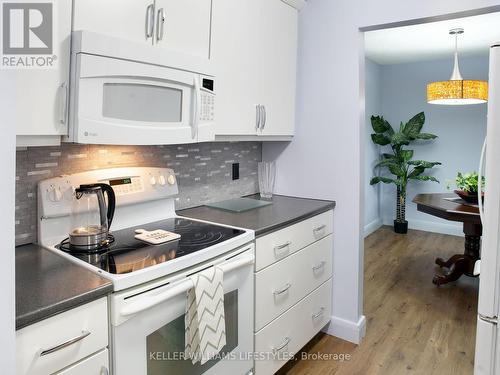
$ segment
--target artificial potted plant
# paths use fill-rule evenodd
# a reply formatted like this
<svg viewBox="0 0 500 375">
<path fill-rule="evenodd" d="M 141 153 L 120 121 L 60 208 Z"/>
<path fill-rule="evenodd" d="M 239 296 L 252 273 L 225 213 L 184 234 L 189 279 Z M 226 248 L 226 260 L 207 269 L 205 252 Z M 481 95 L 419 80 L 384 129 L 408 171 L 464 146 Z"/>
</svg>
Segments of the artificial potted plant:
<svg viewBox="0 0 500 375">
<path fill-rule="evenodd" d="M 405 218 L 407 185 L 410 180 L 427 181 L 432 181 L 439 182 L 435 177 L 423 174 L 426 170 L 442 163 L 439 162 L 430 162 L 422 160 L 412 160 L 414 151 L 404 147 L 417 140 L 432 140 L 438 137 L 433 134 L 421 132 L 425 119 L 425 114 L 422 112 L 413 117 L 405 125 L 402 121 L 398 131 L 394 130 L 390 124 L 381 116 L 372 116 L 371 121 L 372 127 L 375 133 L 371 135 L 372 141 L 376 144 L 382 146 L 390 146 L 391 153 L 383 153 L 381 160 L 374 166 L 385 168 L 394 176 L 376 176 L 371 179 L 370 184 L 373 185 L 378 183 L 395 184 L 397 190 L 396 213 L 396 218 L 394 221 L 394 231 L 397 233 L 407 233 L 408 223 Z"/>
</svg>

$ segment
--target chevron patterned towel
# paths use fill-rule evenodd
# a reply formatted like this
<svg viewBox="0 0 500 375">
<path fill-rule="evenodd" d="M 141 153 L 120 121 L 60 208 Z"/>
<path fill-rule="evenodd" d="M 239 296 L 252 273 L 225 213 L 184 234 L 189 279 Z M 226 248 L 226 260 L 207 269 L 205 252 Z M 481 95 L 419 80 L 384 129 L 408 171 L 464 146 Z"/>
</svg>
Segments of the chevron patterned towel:
<svg viewBox="0 0 500 375">
<path fill-rule="evenodd" d="M 185 351 L 186 357 L 191 359 L 193 364 L 200 362 L 202 365 L 219 353 L 226 343 L 226 335 L 224 305 L 223 276 L 223 270 L 217 267 L 211 267 L 203 271 L 190 276 L 195 286 L 187 291 L 187 296 L 185 318 Z"/>
</svg>

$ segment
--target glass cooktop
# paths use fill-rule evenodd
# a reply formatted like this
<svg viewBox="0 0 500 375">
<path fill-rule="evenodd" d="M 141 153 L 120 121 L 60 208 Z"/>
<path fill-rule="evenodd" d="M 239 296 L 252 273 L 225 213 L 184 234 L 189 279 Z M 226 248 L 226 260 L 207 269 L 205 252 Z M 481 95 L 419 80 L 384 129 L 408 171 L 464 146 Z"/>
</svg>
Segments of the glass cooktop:
<svg viewBox="0 0 500 375">
<path fill-rule="evenodd" d="M 161 221 L 116 231 L 111 231 L 115 241 L 94 254 L 69 250 L 70 254 L 112 274 L 124 274 L 169 261 L 195 252 L 228 240 L 244 233 L 244 231 L 212 224 L 181 218 L 173 218 Z M 182 236 L 178 239 L 158 245 L 152 245 L 134 238 L 136 229 L 145 229 L 149 231 L 161 229 L 176 233 Z M 62 248 L 58 244 L 56 248 Z"/>
</svg>

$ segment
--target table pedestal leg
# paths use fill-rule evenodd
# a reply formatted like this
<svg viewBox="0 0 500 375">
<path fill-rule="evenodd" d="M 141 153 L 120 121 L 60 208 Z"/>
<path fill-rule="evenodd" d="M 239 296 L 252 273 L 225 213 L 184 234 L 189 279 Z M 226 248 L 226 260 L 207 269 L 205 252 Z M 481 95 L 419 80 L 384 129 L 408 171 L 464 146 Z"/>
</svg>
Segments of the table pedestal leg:
<svg viewBox="0 0 500 375">
<path fill-rule="evenodd" d="M 442 275 L 436 273 L 433 279 L 433 284 L 440 285 L 456 280 L 464 274 L 471 277 L 474 277 L 473 271 L 475 262 L 479 259 L 480 243 L 482 232 L 482 228 L 481 224 L 468 223 L 464 223 L 465 245 L 463 254 L 454 255 L 446 261 L 441 258 L 436 258 L 436 264 L 448 270 Z"/>
</svg>

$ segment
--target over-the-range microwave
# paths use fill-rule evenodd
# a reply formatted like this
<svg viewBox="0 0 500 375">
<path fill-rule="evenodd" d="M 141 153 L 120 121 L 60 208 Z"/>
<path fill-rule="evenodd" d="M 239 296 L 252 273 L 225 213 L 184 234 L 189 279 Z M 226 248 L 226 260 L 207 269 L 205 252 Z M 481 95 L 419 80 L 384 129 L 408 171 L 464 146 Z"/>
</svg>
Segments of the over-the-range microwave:
<svg viewBox="0 0 500 375">
<path fill-rule="evenodd" d="M 98 144 L 152 145 L 190 143 L 214 140 L 215 79 L 210 70 L 210 64 L 208 60 L 167 51 L 86 31 L 73 32 L 72 43 L 70 92 L 69 132 L 64 141 L 77 143 Z"/>
</svg>

